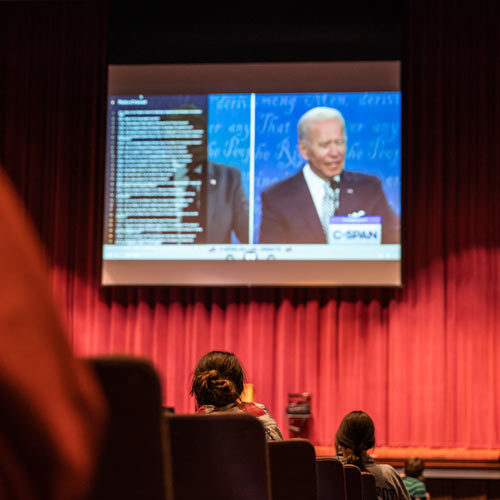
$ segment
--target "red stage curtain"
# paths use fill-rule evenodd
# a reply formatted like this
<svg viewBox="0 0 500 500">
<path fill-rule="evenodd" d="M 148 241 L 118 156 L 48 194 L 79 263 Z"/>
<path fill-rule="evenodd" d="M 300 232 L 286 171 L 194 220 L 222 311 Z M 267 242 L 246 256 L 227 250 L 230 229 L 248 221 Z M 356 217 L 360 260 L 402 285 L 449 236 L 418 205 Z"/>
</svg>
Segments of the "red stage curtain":
<svg viewBox="0 0 500 500">
<path fill-rule="evenodd" d="M 500 448 L 500 273 L 499 164 L 500 115 L 499 70 L 500 66 L 499 3 L 495 0 L 476 3 L 422 0 L 408 2 L 403 69 L 403 119 L 404 287 L 400 289 L 163 288 L 159 287 L 102 289 L 99 285 L 102 221 L 106 66 L 106 9 L 97 2 L 17 2 L 1 6 L 0 153 L 3 164 L 23 196 L 41 234 L 53 272 L 53 284 L 77 354 L 131 353 L 151 359 L 162 376 L 165 404 L 181 412 L 193 412 L 194 404 L 189 394 L 189 377 L 199 357 L 212 348 L 232 350 L 240 357 L 255 388 L 257 400 L 267 405 L 285 431 L 284 411 L 288 392 L 312 392 L 313 421 L 310 435 L 315 444 L 330 445 L 341 417 L 351 409 L 364 409 L 375 419 L 378 443 L 393 446 Z"/>
</svg>

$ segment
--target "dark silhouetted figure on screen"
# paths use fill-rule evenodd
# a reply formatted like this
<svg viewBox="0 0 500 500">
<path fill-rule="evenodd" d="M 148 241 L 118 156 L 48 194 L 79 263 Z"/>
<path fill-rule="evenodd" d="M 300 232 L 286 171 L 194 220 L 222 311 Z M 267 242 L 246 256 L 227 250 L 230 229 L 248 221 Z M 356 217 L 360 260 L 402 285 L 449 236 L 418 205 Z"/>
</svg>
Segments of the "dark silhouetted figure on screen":
<svg viewBox="0 0 500 500">
<path fill-rule="evenodd" d="M 183 185 L 195 193 L 192 210 L 199 215 L 199 219 L 194 216 L 193 221 L 198 220 L 204 230 L 194 242 L 198 243 L 217 244 L 231 243 L 233 232 L 240 243 L 249 243 L 249 207 L 248 198 L 243 187 L 242 176 L 239 168 L 229 165 L 208 161 L 206 141 L 207 118 L 205 113 L 190 115 L 189 122 L 194 128 L 203 131 L 203 139 L 187 147 L 192 159 L 185 164 L 181 163 L 176 166 L 175 173 L 172 180 Z M 181 109 L 193 107 L 185 105 Z M 191 218 L 185 217 L 188 222 Z"/>
</svg>

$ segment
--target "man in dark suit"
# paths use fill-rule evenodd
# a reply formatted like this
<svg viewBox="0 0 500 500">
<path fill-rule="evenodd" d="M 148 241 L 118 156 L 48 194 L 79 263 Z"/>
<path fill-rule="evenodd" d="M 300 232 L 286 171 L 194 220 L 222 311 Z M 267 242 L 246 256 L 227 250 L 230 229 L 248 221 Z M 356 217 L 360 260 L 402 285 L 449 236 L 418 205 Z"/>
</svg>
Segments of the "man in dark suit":
<svg viewBox="0 0 500 500">
<path fill-rule="evenodd" d="M 184 167 L 179 166 L 176 171 L 171 183 L 176 189 L 171 198 L 181 206 L 182 210 L 176 222 L 189 228 L 195 227 L 197 232 L 181 232 L 181 237 L 188 238 L 193 237 L 192 241 L 182 241 L 186 243 L 207 244 L 223 244 L 235 242 L 232 237 L 233 232 L 240 244 L 249 242 L 249 205 L 247 196 L 243 188 L 240 170 L 233 166 L 206 161 L 205 152 L 193 156 L 197 162 Z M 170 237 L 169 243 L 179 243 L 175 238 L 177 233 L 175 226 L 166 237 Z M 193 147 L 190 152 L 196 152 Z"/>
<path fill-rule="evenodd" d="M 248 199 L 243 189 L 240 170 L 235 167 L 209 162 L 208 161 L 206 177 L 206 222 L 203 240 L 207 243 L 230 243 L 233 230 L 240 243 L 248 243 L 249 237 Z"/>
<path fill-rule="evenodd" d="M 189 115 L 189 124 L 200 133 L 201 139 L 188 146 L 188 151 L 191 156 L 191 161 L 185 164 L 177 165 L 172 179 L 178 189 L 178 194 L 181 205 L 186 200 L 184 190 L 189 191 L 194 194 L 190 199 L 190 204 L 184 207 L 180 219 L 181 223 L 200 225 L 202 230 L 193 235 L 194 239 L 189 243 L 206 244 L 221 244 L 232 243 L 234 234 L 240 243 L 246 244 L 249 240 L 249 205 L 248 198 L 243 188 L 241 173 L 239 169 L 233 166 L 207 161 L 207 147 L 206 143 L 207 115 L 201 112 Z M 186 104 L 179 109 L 197 109 L 193 105 Z M 177 115 L 170 115 L 170 119 L 178 118 Z"/>
<path fill-rule="evenodd" d="M 259 243 L 278 243 L 317 244 L 328 242 L 328 221 L 332 215 L 342 215 L 363 216 L 376 215 L 382 217 L 382 243 L 398 243 L 400 239 L 399 218 L 387 202 L 380 180 L 376 176 L 344 170 L 347 137 L 344 118 L 338 110 L 332 108 L 318 107 L 310 110 L 303 115 L 298 123 L 299 152 L 307 162 L 303 169 L 294 175 L 271 186 L 261 193 L 262 205 L 262 218 Z"/>
</svg>

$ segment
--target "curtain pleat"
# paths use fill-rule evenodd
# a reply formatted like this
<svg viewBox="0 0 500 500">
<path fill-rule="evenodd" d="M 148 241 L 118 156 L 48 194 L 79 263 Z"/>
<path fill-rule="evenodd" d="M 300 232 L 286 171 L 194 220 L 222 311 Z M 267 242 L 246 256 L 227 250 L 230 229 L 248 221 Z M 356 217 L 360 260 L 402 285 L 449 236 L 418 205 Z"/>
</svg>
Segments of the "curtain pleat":
<svg viewBox="0 0 500 500">
<path fill-rule="evenodd" d="M 189 380 L 199 358 L 210 349 L 233 350 L 244 364 L 248 382 L 254 384 L 256 401 L 265 403 L 286 435 L 285 409 L 289 392 L 311 392 L 313 417 L 309 434 L 315 444 L 332 445 L 339 421 L 348 410 L 363 409 L 374 418 L 379 445 L 488 448 L 500 448 L 500 298 L 499 140 L 500 136 L 500 6 L 495 0 L 484 1 L 472 7 L 464 0 L 453 2 L 417 0 L 408 2 L 402 78 L 403 86 L 403 288 L 345 288 L 331 289 L 132 287 L 101 288 L 100 281 L 104 171 L 107 7 L 99 2 L 4 2 L 1 7 L 0 152 L 3 165 L 21 193 L 41 235 L 52 270 L 52 285 L 77 356 L 117 353 L 133 354 L 151 359 L 161 376 L 164 404 L 181 413 L 195 411 Z"/>
</svg>

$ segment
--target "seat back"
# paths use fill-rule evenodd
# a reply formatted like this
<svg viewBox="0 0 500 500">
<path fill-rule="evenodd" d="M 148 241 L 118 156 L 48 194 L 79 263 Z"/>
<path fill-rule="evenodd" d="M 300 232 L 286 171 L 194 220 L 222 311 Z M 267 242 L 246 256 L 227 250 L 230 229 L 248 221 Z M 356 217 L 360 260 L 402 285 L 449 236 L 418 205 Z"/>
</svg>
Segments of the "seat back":
<svg viewBox="0 0 500 500">
<path fill-rule="evenodd" d="M 175 500 L 209 499 L 240 500 L 270 500 L 269 466 L 264 427 L 256 417 L 246 414 L 222 413 L 215 415 L 165 415 L 166 429 L 170 441 L 172 457 L 172 478 L 173 492 Z"/>
<path fill-rule="evenodd" d="M 362 489 L 362 481 L 361 470 L 357 466 L 350 464 L 346 464 L 344 467 L 345 484 L 346 494 L 346 500 L 363 500 Z"/>
<path fill-rule="evenodd" d="M 291 439 L 282 441 L 272 441 L 268 442 L 270 466 L 272 498 L 274 500 L 317 500 L 316 456 L 314 447 L 309 440 L 301 439 Z"/>
<path fill-rule="evenodd" d="M 345 491 L 344 469 L 341 461 L 333 457 L 318 457 L 316 461 L 318 484 L 318 500 L 346 500 Z"/>
<path fill-rule="evenodd" d="M 362 481 L 362 490 L 363 500 L 377 500 L 377 496 L 376 485 L 375 477 L 370 473 L 366 471 L 361 471 Z"/>
<path fill-rule="evenodd" d="M 157 373 L 149 361 L 131 357 L 110 356 L 88 359 L 89 363 L 94 370 L 101 385 L 109 407 L 109 414 L 107 430 L 105 434 L 100 458 L 98 462 L 94 483 L 89 496 L 90 500 L 138 500 L 164 500 L 171 497 L 168 488 L 165 442 L 163 431 L 162 410 L 160 383 Z"/>
</svg>

